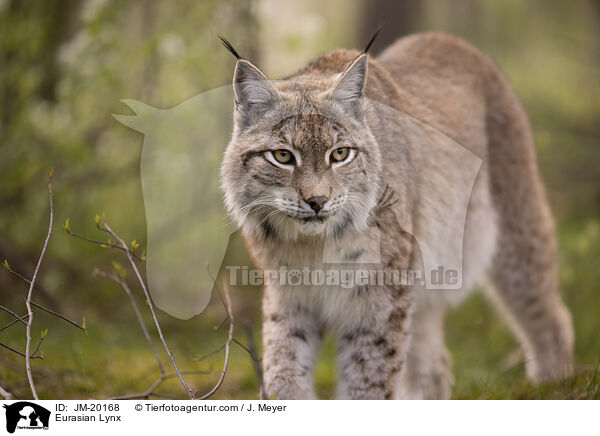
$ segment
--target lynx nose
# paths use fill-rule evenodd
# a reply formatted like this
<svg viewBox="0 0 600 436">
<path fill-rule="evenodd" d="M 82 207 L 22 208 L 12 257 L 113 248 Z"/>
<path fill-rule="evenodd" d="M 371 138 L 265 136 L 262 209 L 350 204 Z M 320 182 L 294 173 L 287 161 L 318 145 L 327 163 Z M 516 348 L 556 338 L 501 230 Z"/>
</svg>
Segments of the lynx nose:
<svg viewBox="0 0 600 436">
<path fill-rule="evenodd" d="M 313 196 L 307 199 L 305 199 L 305 202 L 314 210 L 316 214 L 323 208 L 324 205 L 328 200 L 330 198 L 324 195 L 320 195 L 318 196 Z"/>
</svg>

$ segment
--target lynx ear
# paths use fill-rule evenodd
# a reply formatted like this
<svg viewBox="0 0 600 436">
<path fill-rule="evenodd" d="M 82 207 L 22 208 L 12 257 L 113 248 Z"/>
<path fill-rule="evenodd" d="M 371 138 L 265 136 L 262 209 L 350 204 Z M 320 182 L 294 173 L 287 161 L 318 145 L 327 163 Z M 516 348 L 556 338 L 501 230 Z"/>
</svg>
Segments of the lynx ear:
<svg viewBox="0 0 600 436">
<path fill-rule="evenodd" d="M 266 76 L 255 66 L 251 63 L 243 59 L 239 59 L 236 64 L 233 81 L 233 85 L 236 107 L 246 118 L 260 113 L 275 102 L 277 98 L 277 92 L 273 87 Z"/>
<path fill-rule="evenodd" d="M 365 52 L 357 58 L 346 68 L 341 77 L 333 92 L 333 98 L 345 105 L 348 105 L 355 109 L 361 109 L 367 77 L 367 65 L 368 57 Z"/>
</svg>

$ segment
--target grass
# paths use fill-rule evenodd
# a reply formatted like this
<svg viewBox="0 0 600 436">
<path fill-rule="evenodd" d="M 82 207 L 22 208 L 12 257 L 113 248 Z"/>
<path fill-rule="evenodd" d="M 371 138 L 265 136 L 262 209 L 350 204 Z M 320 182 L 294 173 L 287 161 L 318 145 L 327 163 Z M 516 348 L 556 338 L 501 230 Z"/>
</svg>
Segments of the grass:
<svg viewBox="0 0 600 436">
<path fill-rule="evenodd" d="M 523 365 L 513 359 L 517 344 L 500 317 L 480 292 L 476 293 L 460 306 L 448 313 L 446 337 L 453 359 L 455 382 L 453 397 L 459 399 L 600 399 L 600 375 L 597 370 L 600 359 L 599 311 L 600 305 L 600 268 L 600 219 L 591 218 L 559 222 L 561 292 L 573 316 L 576 335 L 576 375 L 571 379 L 534 386 L 525 379 Z M 144 391 L 159 375 L 153 356 L 132 316 L 128 315 L 125 297 L 120 295 L 115 310 L 89 311 L 86 315 L 88 336 L 44 314 L 37 315 L 34 324 L 34 343 L 39 337 L 39 330 L 48 328 L 49 332 L 42 346 L 44 360 L 33 360 L 34 376 L 41 398 L 101 398 Z M 208 391 L 219 377 L 223 362 L 223 351 L 200 362 L 193 359 L 219 347 L 224 341 L 226 328 L 213 329 L 224 317 L 218 301 L 214 301 L 201 316 L 189 321 L 178 321 L 162 315 L 163 326 L 180 367 L 184 370 L 202 370 L 208 373 L 185 377 L 192 387 L 202 393 Z M 223 386 L 213 398 L 222 399 L 240 399 L 257 398 L 258 386 L 249 354 L 237 345 L 233 345 L 229 370 Z M 0 385 L 20 398 L 29 397 L 29 393 L 22 358 L 2 350 L 0 357 Z M 315 371 L 316 390 L 321 398 L 333 398 L 335 391 L 335 341 L 329 337 L 325 343 Z M 258 293 L 234 299 L 234 309 L 241 311 L 240 322 L 258 324 Z M 16 325 L 0 334 L 1 341 L 22 349 L 24 332 Z M 170 379 L 159 388 L 158 392 L 183 398 L 185 393 L 176 379 Z M 237 328 L 235 337 L 245 344 L 243 329 Z M 2 324 L 11 320 L 2 314 Z M 166 355 L 162 353 L 164 365 L 168 367 Z"/>
<path fill-rule="evenodd" d="M 595 218 L 561 221 L 559 225 L 561 294 L 572 315 L 575 331 L 576 344 L 575 349 L 576 362 L 575 375 L 572 379 L 535 386 L 525 380 L 523 363 L 509 367 L 506 362 L 517 347 L 517 343 L 498 314 L 480 293 L 475 294 L 461 306 L 449 314 L 447 322 L 447 342 L 453 357 L 456 384 L 453 393 L 454 398 L 468 399 L 481 398 L 506 399 L 557 399 L 578 398 L 598 399 L 600 395 L 600 377 L 598 373 L 600 360 L 600 337 L 597 333 L 600 323 L 599 315 L 600 303 L 600 273 L 598 262 L 600 258 L 600 220 Z"/>
</svg>

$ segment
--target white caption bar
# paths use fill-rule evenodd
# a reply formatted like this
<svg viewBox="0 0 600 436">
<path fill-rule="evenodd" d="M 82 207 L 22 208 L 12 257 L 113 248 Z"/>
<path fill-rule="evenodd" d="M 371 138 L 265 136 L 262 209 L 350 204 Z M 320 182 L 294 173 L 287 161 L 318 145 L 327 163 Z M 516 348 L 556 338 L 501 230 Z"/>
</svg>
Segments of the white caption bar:
<svg viewBox="0 0 600 436">
<path fill-rule="evenodd" d="M 209 431 L 221 434 L 268 435 L 317 435 L 321 434 L 372 435 L 381 432 L 397 434 L 420 435 L 452 434 L 469 435 L 543 434 L 548 435 L 585 434 L 596 428 L 600 404 L 593 401 L 372 401 L 163 401 L 135 400 L 130 401 L 2 401 L 0 434 L 29 435 L 68 435 L 123 434 L 138 435 L 201 434 Z M 44 429 L 43 434 L 32 431 Z"/>
</svg>

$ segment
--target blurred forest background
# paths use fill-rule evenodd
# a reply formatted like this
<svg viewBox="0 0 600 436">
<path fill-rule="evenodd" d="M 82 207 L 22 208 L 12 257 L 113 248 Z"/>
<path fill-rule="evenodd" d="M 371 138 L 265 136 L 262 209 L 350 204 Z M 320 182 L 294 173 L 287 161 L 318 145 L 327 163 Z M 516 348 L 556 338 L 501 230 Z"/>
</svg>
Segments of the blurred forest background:
<svg viewBox="0 0 600 436">
<path fill-rule="evenodd" d="M 385 26 L 371 53 L 375 55 L 394 39 L 415 31 L 444 30 L 461 36 L 497 59 L 526 107 L 536 137 L 540 168 L 548 189 L 559 230 L 561 291 L 573 315 L 576 332 L 577 375 L 571 380 L 535 388 L 526 382 L 513 337 L 481 294 L 476 295 L 449 315 L 447 339 L 455 362 L 455 398 L 600 398 L 600 378 L 595 377 L 600 359 L 600 137 L 600 0 L 517 0 L 340 0 L 299 2 L 267 0 L 236 1 L 48 0 L 0 0 L 0 261 L 7 259 L 13 269 L 31 277 L 47 229 L 48 199 L 45 178 L 54 166 L 55 229 L 33 299 L 74 319 L 86 319 L 88 335 L 40 311 L 33 322 L 34 344 L 44 328 L 49 331 L 42 345 L 44 360 L 33 360 L 33 372 L 41 398 L 101 398 L 144 391 L 157 376 L 153 355 L 145 342 L 125 294 L 115 283 L 91 276 L 95 266 L 109 270 L 120 254 L 70 237 L 60 228 L 68 216 L 72 230 L 99 238 L 93 217 L 103 211 L 114 230 L 129 241 L 136 239 L 144 248 L 146 227 L 139 169 L 143 137 L 112 119 L 112 113 L 131 113 L 119 100 L 130 97 L 160 108 L 169 108 L 210 89 L 230 83 L 235 61 L 215 36 L 223 33 L 243 56 L 257 63 L 272 79 L 285 76 L 319 54 L 338 47 L 361 48 L 380 23 Z M 213 329 L 225 316 L 220 302 L 214 297 L 207 311 L 185 322 L 160 312 L 161 324 L 181 368 L 210 372 L 186 378 L 194 390 L 207 392 L 220 376 L 223 352 L 201 361 L 194 360 L 223 344 L 227 328 Z M 251 357 L 240 347 L 234 346 L 225 383 L 213 398 L 258 398 L 258 387 Z M 245 326 L 251 326 L 260 346 L 260 289 L 232 291 L 236 339 L 246 344 Z M 30 397 L 23 358 L 0 347 L 0 385 L 18 398 Z M 23 316 L 27 284 L 5 271 L 0 271 L 0 303 Z M 327 399 L 333 395 L 335 382 L 334 341 L 329 338 L 315 372 L 318 392 Z M 18 324 L 0 332 L 0 342 L 24 351 L 25 328 Z M 159 392 L 184 398 L 185 393 L 175 378 L 160 387 Z M 0 312 L 0 328 L 13 320 L 9 314 Z"/>
</svg>

